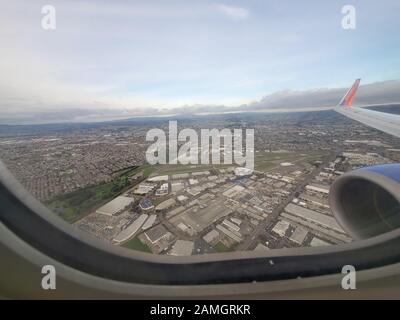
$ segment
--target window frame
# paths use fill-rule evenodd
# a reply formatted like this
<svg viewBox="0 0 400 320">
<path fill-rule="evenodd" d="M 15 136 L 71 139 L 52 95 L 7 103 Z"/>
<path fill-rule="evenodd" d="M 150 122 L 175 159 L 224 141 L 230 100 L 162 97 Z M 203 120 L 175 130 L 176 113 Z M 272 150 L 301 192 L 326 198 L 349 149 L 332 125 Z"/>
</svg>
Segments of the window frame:
<svg viewBox="0 0 400 320">
<path fill-rule="evenodd" d="M 248 251 L 199 255 L 184 257 L 174 257 L 140 252 L 112 245 L 95 238 L 63 221 L 27 192 L 0 161 L 0 223 L 25 242 L 47 256 L 72 268 L 88 274 L 110 280 L 147 285 L 172 285 L 176 286 L 191 285 L 231 284 L 285 280 L 339 274 L 344 265 L 353 265 L 357 271 L 368 270 L 395 264 L 400 262 L 400 228 L 376 237 L 347 244 L 323 247 L 276 249 L 263 252 Z"/>
</svg>

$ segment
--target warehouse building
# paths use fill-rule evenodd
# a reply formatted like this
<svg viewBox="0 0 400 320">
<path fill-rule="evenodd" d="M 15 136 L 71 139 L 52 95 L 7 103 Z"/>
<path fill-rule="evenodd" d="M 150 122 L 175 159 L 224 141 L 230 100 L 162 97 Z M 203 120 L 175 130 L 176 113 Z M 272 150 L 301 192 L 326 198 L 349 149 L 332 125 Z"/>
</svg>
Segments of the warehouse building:
<svg viewBox="0 0 400 320">
<path fill-rule="evenodd" d="M 153 226 L 153 225 L 155 221 L 157 216 L 155 215 L 150 215 L 149 217 L 143 225 L 142 228 L 144 230 L 146 230 Z"/>
<path fill-rule="evenodd" d="M 217 231 L 213 229 L 214 230 L 212 230 L 203 237 L 204 241 L 205 241 L 210 244 L 210 243 L 217 242 L 215 241 L 219 240 L 219 235 L 218 231 Z"/>
<path fill-rule="evenodd" d="M 148 183 L 141 183 L 134 191 L 135 195 L 136 194 L 142 195 L 147 194 L 154 190 L 154 189 L 156 186 L 156 184 Z"/>
<path fill-rule="evenodd" d="M 176 202 L 174 198 L 171 198 L 162 202 L 157 206 L 156 205 L 156 210 L 159 211 L 169 208 L 174 205 L 176 204 Z"/>
<path fill-rule="evenodd" d="M 131 224 L 126 228 L 119 233 L 114 239 L 114 243 L 115 242 L 119 244 L 129 239 L 134 236 L 134 235 L 139 229 L 141 227 L 148 217 L 148 215 L 146 214 L 142 214 Z"/>
<path fill-rule="evenodd" d="M 149 241 L 153 244 L 154 244 L 159 241 L 163 238 L 168 237 L 168 236 L 170 233 L 166 230 L 164 226 L 160 225 L 154 227 L 145 233 L 146 236 Z"/>
<path fill-rule="evenodd" d="M 308 231 L 304 228 L 298 225 L 290 237 L 290 241 L 291 240 L 295 242 L 300 245 L 302 244 L 306 237 L 308 233 Z"/>
<path fill-rule="evenodd" d="M 245 167 L 238 167 L 234 169 L 234 171 L 235 175 L 241 177 L 246 176 L 250 176 L 253 172 L 253 170 Z"/>
<path fill-rule="evenodd" d="M 308 190 L 321 193 L 328 194 L 329 194 L 329 187 L 318 185 L 307 185 L 306 188 Z"/>
<path fill-rule="evenodd" d="M 170 255 L 177 256 L 190 256 L 192 253 L 194 247 L 194 243 L 192 241 L 178 240 L 177 240 L 174 245 L 170 253 Z"/>
<path fill-rule="evenodd" d="M 278 221 L 272 230 L 274 232 L 278 234 L 279 236 L 284 237 L 286 233 L 286 232 L 290 226 L 290 223 L 284 220 L 279 220 L 281 221 Z"/>
<path fill-rule="evenodd" d="M 97 208 L 96 213 L 112 216 L 112 215 L 116 215 L 122 212 L 128 208 L 134 202 L 134 198 L 130 197 L 122 196 L 118 196 L 118 197 L 109 202 L 98 209 Z"/>
<path fill-rule="evenodd" d="M 320 225 L 326 228 L 329 228 L 339 232 L 344 233 L 343 229 L 342 229 L 334 218 L 330 216 L 322 214 L 312 210 L 298 206 L 294 204 L 290 203 L 285 208 L 286 212 L 299 217 Z"/>
</svg>

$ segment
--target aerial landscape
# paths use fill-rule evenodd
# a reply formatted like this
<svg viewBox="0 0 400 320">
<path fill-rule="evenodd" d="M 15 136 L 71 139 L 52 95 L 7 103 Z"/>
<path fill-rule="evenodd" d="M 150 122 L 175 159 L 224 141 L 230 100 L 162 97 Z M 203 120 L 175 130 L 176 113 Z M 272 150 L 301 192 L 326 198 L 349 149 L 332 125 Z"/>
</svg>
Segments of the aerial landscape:
<svg viewBox="0 0 400 320">
<path fill-rule="evenodd" d="M 80 125 L 33 125 L 34 134 L 25 133 L 26 126 L 1 126 L 0 157 L 9 169 L 32 194 L 65 221 L 97 238 L 118 246 L 155 254 L 183 256 L 224 252 L 332 245 L 354 241 L 337 223 L 330 210 L 328 199 L 330 185 L 337 177 L 350 170 L 377 164 L 393 163 L 400 160 L 400 143 L 398 139 L 354 121 L 332 111 L 280 113 L 250 113 L 180 117 L 178 125 L 196 130 L 203 128 L 255 128 L 254 172 L 233 164 L 185 165 L 179 164 L 151 165 L 146 162 L 145 154 L 149 144 L 145 139 L 146 131 L 155 127 L 164 128 L 168 127 L 168 118 L 132 119 Z M 223 160 L 225 152 L 223 146 L 218 149 Z"/>
<path fill-rule="evenodd" d="M 90 0 L 0 1 L 0 300 L 19 299 L 134 300 L 134 318 L 173 316 L 178 318 L 195 315 L 257 315 L 251 300 L 257 300 L 261 318 L 271 313 L 264 299 L 398 299 L 400 280 L 400 66 L 400 0 L 317 1 L 269 0 Z M 89 309 L 92 317 L 95 310 L 114 318 L 117 310 L 126 313 L 127 308 L 103 307 Z M 281 314 L 291 311 L 298 317 L 300 308 L 274 307 Z"/>
</svg>

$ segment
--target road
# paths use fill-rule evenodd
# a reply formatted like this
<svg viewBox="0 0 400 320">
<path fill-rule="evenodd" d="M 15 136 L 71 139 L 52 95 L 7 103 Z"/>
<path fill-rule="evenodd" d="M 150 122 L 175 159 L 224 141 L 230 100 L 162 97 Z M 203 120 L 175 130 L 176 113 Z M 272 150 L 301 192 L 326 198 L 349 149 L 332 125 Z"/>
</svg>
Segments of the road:
<svg viewBox="0 0 400 320">
<path fill-rule="evenodd" d="M 235 251 L 243 251 L 247 250 L 251 247 L 257 243 L 259 236 L 265 233 L 267 225 L 271 222 L 277 219 L 280 214 L 283 210 L 295 197 L 296 193 L 302 192 L 306 185 L 308 185 L 313 178 L 318 175 L 327 164 L 328 163 L 336 158 L 337 154 L 336 152 L 335 155 L 329 158 L 326 162 L 322 163 L 319 167 L 314 169 L 311 173 L 309 173 L 301 183 L 296 186 L 295 190 L 278 205 L 268 216 L 265 220 L 261 221 L 249 235 L 237 246 Z"/>
</svg>

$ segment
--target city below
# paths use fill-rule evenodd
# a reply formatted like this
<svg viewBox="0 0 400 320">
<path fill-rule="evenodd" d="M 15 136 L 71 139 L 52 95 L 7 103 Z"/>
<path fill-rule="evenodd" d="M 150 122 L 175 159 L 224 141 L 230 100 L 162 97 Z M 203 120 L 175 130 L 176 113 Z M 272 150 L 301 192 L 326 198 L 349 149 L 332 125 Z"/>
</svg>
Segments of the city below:
<svg viewBox="0 0 400 320">
<path fill-rule="evenodd" d="M 316 246 L 338 245 L 354 241 L 341 227 L 331 213 L 328 198 L 330 186 L 337 177 L 348 171 L 367 166 L 400 161 L 400 144 L 399 139 L 366 126 L 332 111 L 233 114 L 184 117 L 178 119 L 178 126 L 199 130 L 205 128 L 255 129 L 254 154 L 255 171 L 232 164 L 170 165 L 148 165 L 144 156 L 150 143 L 146 141 L 146 132 L 153 128 L 167 129 L 169 118 L 140 119 L 77 125 L 48 125 L 24 126 L 0 126 L 0 158 L 26 188 L 56 214 L 76 227 L 114 245 L 155 254 L 179 256 L 250 250 L 264 250 Z M 219 151 L 223 159 L 225 151 L 222 146 Z"/>
</svg>

